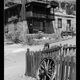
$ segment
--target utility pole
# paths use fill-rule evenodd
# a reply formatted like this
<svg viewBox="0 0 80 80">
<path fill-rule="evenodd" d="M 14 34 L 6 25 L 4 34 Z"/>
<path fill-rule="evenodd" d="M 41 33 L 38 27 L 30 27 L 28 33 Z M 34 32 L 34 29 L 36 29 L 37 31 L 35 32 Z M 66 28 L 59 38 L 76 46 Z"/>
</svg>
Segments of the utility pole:
<svg viewBox="0 0 80 80">
<path fill-rule="evenodd" d="M 47 21 L 47 11 L 45 6 L 45 16 L 46 14 L 45 19 L 43 23 L 43 31 L 45 32 L 46 27 L 45 29 Z M 46 4 L 47 4 L 47 0 L 46 0 Z"/>
<path fill-rule="evenodd" d="M 21 8 L 20 17 L 22 18 L 20 18 L 22 21 L 26 19 L 26 16 L 25 11 L 26 13 L 25 5 L 27 1 L 25 0 L 21 0 L 22 7 Z"/>
<path fill-rule="evenodd" d="M 26 41 L 26 34 L 29 32 L 27 23 L 26 16 L 26 9 L 25 5 L 27 1 L 28 0 L 21 0 L 22 7 L 21 8 L 20 16 L 20 20 L 22 23 L 23 31 L 22 29 L 22 33 L 24 44 Z"/>
</svg>

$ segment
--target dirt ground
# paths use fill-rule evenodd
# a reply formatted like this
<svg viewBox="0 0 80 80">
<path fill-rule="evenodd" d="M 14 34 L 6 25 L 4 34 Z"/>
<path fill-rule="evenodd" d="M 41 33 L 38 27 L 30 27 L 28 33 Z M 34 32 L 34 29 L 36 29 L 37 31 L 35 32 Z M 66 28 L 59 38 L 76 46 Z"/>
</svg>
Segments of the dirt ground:
<svg viewBox="0 0 80 80">
<path fill-rule="evenodd" d="M 25 54 L 27 50 L 27 48 L 28 48 L 33 51 L 34 51 L 38 50 L 43 49 L 43 45 L 35 46 L 26 46 L 28 45 L 23 46 L 20 44 L 14 44 L 12 45 L 4 45 L 4 80 L 35 80 L 35 79 L 30 77 L 26 77 L 24 76 L 25 72 Z M 74 37 L 75 38 L 64 41 L 51 44 L 49 45 L 51 46 L 55 45 L 59 45 L 62 44 L 62 45 L 67 43 L 68 44 L 75 44 L 76 46 L 76 38 Z"/>
</svg>

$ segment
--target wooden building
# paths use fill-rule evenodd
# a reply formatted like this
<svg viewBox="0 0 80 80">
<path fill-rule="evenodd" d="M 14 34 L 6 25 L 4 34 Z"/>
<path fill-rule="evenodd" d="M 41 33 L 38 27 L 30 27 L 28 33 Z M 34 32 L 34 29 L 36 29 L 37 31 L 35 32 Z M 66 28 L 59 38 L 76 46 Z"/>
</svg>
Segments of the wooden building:
<svg viewBox="0 0 80 80">
<path fill-rule="evenodd" d="M 33 0 L 26 2 L 25 0 L 22 0 L 22 3 L 14 3 L 10 2 L 7 4 L 5 5 L 8 6 L 4 8 L 4 19 L 5 17 L 4 22 L 5 25 L 10 23 L 12 22 L 16 23 L 14 22 L 19 22 L 21 19 L 23 22 L 25 17 L 25 20 L 27 23 L 26 27 L 27 26 L 29 30 L 29 33 L 38 33 L 36 32 L 41 31 L 45 33 L 50 33 L 48 34 L 58 32 L 60 35 L 61 31 L 71 30 L 69 29 L 72 28 L 75 30 L 76 30 L 76 16 L 72 15 L 68 15 L 62 11 L 58 10 L 57 11 L 53 10 L 58 6 L 58 3 L 54 1 L 52 2 L 41 1 Z"/>
<path fill-rule="evenodd" d="M 20 4 L 9 2 L 5 5 L 4 10 L 4 25 L 5 25 L 12 22 L 17 22 L 19 20 L 20 16 L 21 6 L 23 5 Z"/>
<path fill-rule="evenodd" d="M 12 21 L 17 21 L 15 20 L 19 21 L 21 19 L 19 18 L 25 17 L 26 23 L 27 21 L 27 25 L 29 29 L 29 33 L 35 33 L 39 31 L 41 31 L 45 33 L 54 33 L 54 31 L 52 21 L 55 19 L 54 16 L 55 18 L 54 13 L 54 8 L 56 8 L 58 4 L 56 4 L 58 3 L 54 1 L 52 2 L 35 1 L 29 1 L 31 2 L 27 2 L 23 5 L 25 5 L 25 9 L 24 8 L 25 11 L 25 15 L 24 17 L 23 12 L 21 15 L 21 9 L 23 9 L 24 7 L 23 8 L 22 4 L 16 4 L 8 8 L 5 8 L 5 24 L 6 24 Z"/>
<path fill-rule="evenodd" d="M 66 12 L 62 10 L 63 11 L 58 11 L 60 10 L 56 11 L 55 12 L 55 21 L 53 21 L 53 25 L 55 32 L 58 32 L 59 34 L 63 31 L 70 31 L 72 29 L 74 30 L 72 31 L 76 31 L 76 16 L 74 15 L 70 15 L 66 14 Z"/>
<path fill-rule="evenodd" d="M 54 7 L 55 9 L 57 7 L 57 3 L 55 2 L 54 1 L 52 6 L 49 2 L 47 3 L 45 2 L 33 1 L 31 2 L 26 3 L 26 19 L 28 24 L 29 32 L 31 33 L 35 33 L 39 31 L 41 31 L 45 33 L 53 33 L 54 31 L 53 27 L 52 22 L 55 18 L 54 17 Z"/>
</svg>

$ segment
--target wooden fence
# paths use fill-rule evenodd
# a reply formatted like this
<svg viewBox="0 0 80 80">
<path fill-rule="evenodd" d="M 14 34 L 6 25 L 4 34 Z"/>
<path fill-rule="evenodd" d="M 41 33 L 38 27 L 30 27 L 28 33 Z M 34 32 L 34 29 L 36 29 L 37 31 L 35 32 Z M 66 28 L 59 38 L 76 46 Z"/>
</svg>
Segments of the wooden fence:
<svg viewBox="0 0 80 80">
<path fill-rule="evenodd" d="M 62 45 L 58 46 L 54 46 L 46 50 L 38 51 L 35 52 L 31 51 L 28 49 L 26 55 L 26 73 L 25 71 L 26 76 L 28 76 L 35 77 L 36 79 L 36 74 L 41 62 L 44 58 L 51 58 L 55 61 L 56 67 L 56 75 L 55 80 L 76 80 L 76 56 L 75 58 L 76 54 L 76 46 L 71 46 L 73 45 L 67 46 L 68 45 L 60 46 Z"/>
</svg>

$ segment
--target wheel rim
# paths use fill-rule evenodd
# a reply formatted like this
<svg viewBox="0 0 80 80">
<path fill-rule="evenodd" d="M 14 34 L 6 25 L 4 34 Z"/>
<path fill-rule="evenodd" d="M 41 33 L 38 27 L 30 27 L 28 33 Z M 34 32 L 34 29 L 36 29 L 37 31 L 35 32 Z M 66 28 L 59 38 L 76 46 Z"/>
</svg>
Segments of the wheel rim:
<svg viewBox="0 0 80 80">
<path fill-rule="evenodd" d="M 39 80 L 51 80 L 55 78 L 52 76 L 56 75 L 54 74 L 55 70 L 55 64 L 54 60 L 49 58 L 46 58 L 42 60 L 38 69 L 37 78 Z"/>
</svg>

